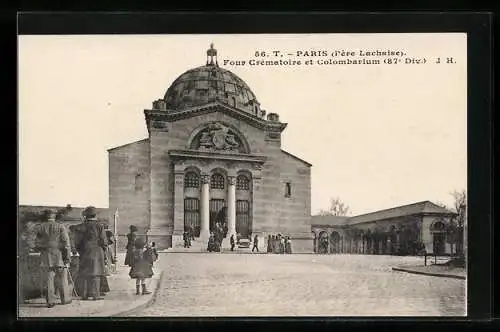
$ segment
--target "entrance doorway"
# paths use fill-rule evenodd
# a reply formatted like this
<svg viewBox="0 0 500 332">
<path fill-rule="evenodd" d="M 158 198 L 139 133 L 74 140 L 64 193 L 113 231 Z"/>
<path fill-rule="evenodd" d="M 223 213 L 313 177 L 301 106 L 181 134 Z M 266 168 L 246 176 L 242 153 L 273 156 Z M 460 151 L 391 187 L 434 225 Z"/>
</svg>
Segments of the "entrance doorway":
<svg viewBox="0 0 500 332">
<path fill-rule="evenodd" d="M 331 234 L 330 239 L 330 253 L 340 253 L 340 235 L 337 231 L 333 231 Z"/>
<path fill-rule="evenodd" d="M 240 234 L 240 238 L 249 239 L 251 235 L 250 214 L 250 204 L 248 200 L 236 200 L 236 234 Z"/>
<path fill-rule="evenodd" d="M 184 231 L 192 230 L 194 237 L 199 237 L 201 228 L 200 217 L 200 208 L 199 199 L 195 198 L 185 198 L 184 203 Z"/>
<path fill-rule="evenodd" d="M 209 227 L 211 232 L 215 230 L 215 223 L 219 222 L 227 233 L 227 212 L 226 203 L 224 199 L 210 199 L 210 220 Z"/>
<path fill-rule="evenodd" d="M 439 255 L 443 255 L 445 252 L 445 233 L 434 233 L 433 236 L 433 246 L 434 254 Z"/>
<path fill-rule="evenodd" d="M 443 222 L 440 221 L 436 221 L 433 225 L 432 224 L 431 231 L 433 235 L 433 253 L 436 255 L 443 255 L 445 252 L 446 230 L 446 228 Z"/>
</svg>

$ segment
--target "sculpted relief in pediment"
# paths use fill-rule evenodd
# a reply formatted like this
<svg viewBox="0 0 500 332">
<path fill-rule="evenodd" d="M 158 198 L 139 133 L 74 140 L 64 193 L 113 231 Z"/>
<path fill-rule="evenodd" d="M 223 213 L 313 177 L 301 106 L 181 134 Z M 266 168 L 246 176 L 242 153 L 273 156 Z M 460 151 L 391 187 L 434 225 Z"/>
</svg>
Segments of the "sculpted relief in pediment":
<svg viewBox="0 0 500 332">
<path fill-rule="evenodd" d="M 210 151 L 244 153 L 249 153 L 247 145 L 241 135 L 231 128 L 220 122 L 215 122 L 207 125 L 200 130 L 197 131 L 191 141 L 190 148 L 191 149 Z"/>
</svg>

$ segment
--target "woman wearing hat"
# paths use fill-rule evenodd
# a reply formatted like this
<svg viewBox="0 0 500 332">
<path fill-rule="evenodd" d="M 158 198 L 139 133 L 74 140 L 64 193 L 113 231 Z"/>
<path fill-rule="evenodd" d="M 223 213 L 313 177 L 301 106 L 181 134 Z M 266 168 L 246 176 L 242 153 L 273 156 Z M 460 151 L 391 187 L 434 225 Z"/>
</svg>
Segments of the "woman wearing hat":
<svg viewBox="0 0 500 332">
<path fill-rule="evenodd" d="M 133 254 L 133 252 L 135 248 L 135 242 L 137 238 L 137 233 L 138 229 L 135 225 L 131 225 L 129 226 L 130 232 L 127 236 L 127 241 L 128 239 L 126 250 L 127 248 L 127 251 L 125 259 L 125 265 L 129 266 L 133 266 L 131 265 Z"/>
</svg>

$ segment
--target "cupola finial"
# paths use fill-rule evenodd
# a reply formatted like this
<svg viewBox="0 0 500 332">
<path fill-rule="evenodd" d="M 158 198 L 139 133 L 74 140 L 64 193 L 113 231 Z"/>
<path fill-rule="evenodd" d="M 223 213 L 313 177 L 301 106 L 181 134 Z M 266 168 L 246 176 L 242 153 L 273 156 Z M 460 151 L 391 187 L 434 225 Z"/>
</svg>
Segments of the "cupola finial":
<svg viewBox="0 0 500 332">
<path fill-rule="evenodd" d="M 217 51 L 214 47 L 214 45 L 212 42 L 210 45 L 210 49 L 207 50 L 207 65 L 214 65 L 218 66 L 217 55 Z M 214 56 L 215 58 L 215 64 L 214 61 Z"/>
</svg>

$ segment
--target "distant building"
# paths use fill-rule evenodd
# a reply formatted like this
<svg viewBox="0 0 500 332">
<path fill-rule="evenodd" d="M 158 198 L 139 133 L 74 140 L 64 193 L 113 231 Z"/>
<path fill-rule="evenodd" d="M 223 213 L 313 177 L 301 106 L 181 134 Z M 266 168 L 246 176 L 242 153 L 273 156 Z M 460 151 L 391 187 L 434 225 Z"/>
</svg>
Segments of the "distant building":
<svg viewBox="0 0 500 332">
<path fill-rule="evenodd" d="M 312 216 L 311 226 L 314 239 L 314 252 L 319 253 L 352 253 L 385 254 L 399 254 L 403 255 L 414 254 L 424 249 L 427 253 L 448 254 L 453 250 L 448 242 L 446 230 L 451 221 L 457 214 L 429 201 L 424 201 L 351 217 L 331 216 Z"/>
</svg>

